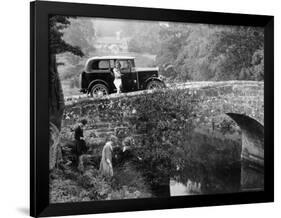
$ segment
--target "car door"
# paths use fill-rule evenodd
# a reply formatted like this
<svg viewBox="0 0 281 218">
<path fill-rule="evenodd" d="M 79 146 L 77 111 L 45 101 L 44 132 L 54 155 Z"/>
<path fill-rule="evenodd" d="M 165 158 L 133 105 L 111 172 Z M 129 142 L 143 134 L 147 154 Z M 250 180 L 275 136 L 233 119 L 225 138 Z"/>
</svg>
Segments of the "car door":
<svg viewBox="0 0 281 218">
<path fill-rule="evenodd" d="M 87 78 L 89 82 L 89 85 L 92 81 L 96 80 L 100 80 L 104 81 L 108 86 L 109 90 L 110 93 L 114 89 L 113 80 L 113 78 L 110 67 L 110 60 L 106 59 L 96 59 L 98 60 L 94 60 L 89 63 L 88 70 Z"/>
<path fill-rule="evenodd" d="M 121 73 L 122 85 L 122 91 L 124 92 L 128 92 L 137 90 L 137 74 L 134 70 L 133 72 L 131 65 L 130 60 L 119 60 L 119 61 L 121 65 L 121 70 L 120 68 Z"/>
<path fill-rule="evenodd" d="M 94 60 L 89 63 L 90 66 L 88 67 L 89 69 L 89 76 L 91 81 L 99 79 L 108 82 L 109 79 L 111 75 L 110 73 L 110 69 L 109 60 L 103 59 L 97 59 L 99 60 Z"/>
</svg>

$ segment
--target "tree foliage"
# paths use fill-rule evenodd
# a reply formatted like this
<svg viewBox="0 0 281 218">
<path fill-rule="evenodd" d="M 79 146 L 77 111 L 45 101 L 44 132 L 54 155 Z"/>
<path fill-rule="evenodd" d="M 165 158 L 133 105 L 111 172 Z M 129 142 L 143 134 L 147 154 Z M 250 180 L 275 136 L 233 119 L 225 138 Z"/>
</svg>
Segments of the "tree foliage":
<svg viewBox="0 0 281 218">
<path fill-rule="evenodd" d="M 157 23 L 149 23 L 145 22 L 135 25 L 131 25 L 126 29 L 129 33 L 125 32 L 124 34 L 130 34 L 130 39 L 128 43 L 128 50 L 132 52 L 142 53 L 146 53 L 157 54 L 157 53 L 159 49 L 159 41 L 160 33 L 159 35 L 160 27 Z"/>
<path fill-rule="evenodd" d="M 161 74 L 173 81 L 202 80 L 263 80 L 263 45 L 264 34 L 261 28 L 237 26 L 224 26 L 200 24 L 164 23 L 156 23 L 152 24 L 138 25 L 137 31 L 131 30 L 134 33 L 129 43 L 131 51 L 140 52 L 152 51 L 157 54 L 156 63 L 160 68 Z"/>
<path fill-rule="evenodd" d="M 83 56 L 83 53 L 79 47 L 72 46 L 63 40 L 63 30 L 70 25 L 69 17 L 63 16 L 52 16 L 49 20 L 49 46 L 50 50 L 49 83 L 49 110 L 50 122 L 54 124 L 60 130 L 63 111 L 64 111 L 64 97 L 60 79 L 58 73 L 57 68 L 56 55 L 61 53 L 68 52 L 72 53 L 78 56 Z"/>
<path fill-rule="evenodd" d="M 53 54 L 61 54 L 59 53 L 69 52 L 73 54 L 81 57 L 84 55 L 80 48 L 78 46 L 74 46 L 68 43 L 63 39 L 63 34 L 64 36 L 63 30 L 69 26 L 70 25 L 69 16 L 60 16 L 56 15 L 49 18 L 49 31 L 50 35 L 49 39 L 50 51 Z"/>
<path fill-rule="evenodd" d="M 234 79 L 239 79 L 246 80 L 248 79 L 259 80 L 263 79 L 263 72 L 262 68 L 263 62 L 263 37 L 264 37 L 262 29 L 258 28 L 250 27 L 233 27 L 227 30 L 216 33 L 215 32 L 213 41 L 215 45 L 212 51 L 211 60 L 215 62 L 217 65 L 218 70 L 215 76 L 217 80 Z"/>
<path fill-rule="evenodd" d="M 80 18 L 76 19 L 70 19 L 70 24 L 67 29 L 64 30 L 63 40 L 74 46 L 79 46 L 84 54 L 87 55 L 95 50 L 93 42 L 94 42 L 95 33 L 95 29 L 94 28 L 93 23 L 90 19 L 86 18 Z"/>
<path fill-rule="evenodd" d="M 210 47 L 209 43 L 209 36 L 212 29 L 206 25 L 192 24 L 171 24 L 162 29 L 162 38 L 165 37 L 162 42 L 161 51 L 157 57 L 158 64 L 162 67 L 162 71 L 169 77 L 173 80 L 179 81 L 194 80 L 207 80 L 211 78 L 212 71 L 210 70 L 211 66 L 208 59 Z M 167 68 L 167 63 L 171 66 Z"/>
</svg>

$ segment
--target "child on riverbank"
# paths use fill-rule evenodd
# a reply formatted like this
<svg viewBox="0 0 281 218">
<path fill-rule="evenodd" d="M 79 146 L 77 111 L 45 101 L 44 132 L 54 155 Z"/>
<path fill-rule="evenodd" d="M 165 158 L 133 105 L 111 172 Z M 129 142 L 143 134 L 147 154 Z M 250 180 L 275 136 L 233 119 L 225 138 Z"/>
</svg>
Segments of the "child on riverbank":
<svg viewBox="0 0 281 218">
<path fill-rule="evenodd" d="M 105 144 L 102 151 L 102 156 L 100 164 L 100 173 L 104 176 L 108 178 L 110 178 L 114 175 L 113 174 L 112 157 L 113 149 L 116 145 L 117 147 L 118 139 L 116 136 L 110 134 L 109 139 Z"/>
</svg>

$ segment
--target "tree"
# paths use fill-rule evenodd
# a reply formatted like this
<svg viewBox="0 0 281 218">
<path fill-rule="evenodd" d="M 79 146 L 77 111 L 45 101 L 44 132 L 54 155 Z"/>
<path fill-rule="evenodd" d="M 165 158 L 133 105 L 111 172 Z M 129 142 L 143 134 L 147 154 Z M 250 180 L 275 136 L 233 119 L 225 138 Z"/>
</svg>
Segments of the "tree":
<svg viewBox="0 0 281 218">
<path fill-rule="evenodd" d="M 180 24 L 171 23 L 162 27 L 160 33 L 159 31 L 161 48 L 157 55 L 157 62 L 160 67 L 161 74 L 173 81 L 202 80 L 263 80 L 263 32 L 261 28 L 236 26 L 220 26 L 201 24 Z"/>
<path fill-rule="evenodd" d="M 224 31 L 219 32 L 214 35 L 213 43 L 215 45 L 212 52 L 211 60 L 217 64 L 216 80 L 241 79 L 245 80 L 262 78 L 261 71 L 253 71 L 253 67 L 255 64 L 254 58 L 260 56 L 260 52 L 257 51 L 263 51 L 264 37 L 263 31 L 261 28 L 247 27 L 239 26 L 241 27 L 233 27 Z M 252 73 L 258 74 L 260 75 L 252 75 Z M 259 63 L 261 60 L 259 57 Z"/>
<path fill-rule="evenodd" d="M 81 50 L 78 46 L 73 46 L 66 42 L 63 38 L 64 32 L 62 31 L 70 25 L 69 16 L 58 16 L 56 15 L 49 18 L 49 31 L 50 35 L 49 39 L 50 51 L 51 54 L 61 54 L 59 53 L 69 52 L 73 54 L 81 57 L 85 55 L 83 53 Z"/>
<path fill-rule="evenodd" d="M 172 80 L 176 79 L 178 75 L 177 66 L 181 64 L 181 63 L 175 64 L 176 61 L 184 46 L 186 45 L 187 39 L 189 36 L 191 31 L 189 27 L 188 26 L 183 24 L 170 23 L 166 25 L 161 25 L 161 28 L 159 32 L 160 38 L 160 49 L 157 55 L 157 56 L 156 60 L 158 65 L 160 66 L 160 70 L 164 76 L 170 77 Z M 167 71 L 165 70 L 169 65 L 173 66 L 174 70 Z"/>
<path fill-rule="evenodd" d="M 142 22 L 140 23 L 135 23 L 135 25 L 132 24 L 128 26 L 125 30 L 124 34 L 130 34 L 126 31 L 132 31 L 130 33 L 131 37 L 129 41 L 128 42 L 128 48 L 130 52 L 144 53 L 148 53 L 155 54 L 158 52 L 159 48 L 159 35 L 160 25 L 157 23 L 152 23 Z"/>
<path fill-rule="evenodd" d="M 50 169 L 56 167 L 61 160 L 60 150 L 60 140 L 59 133 L 61 126 L 61 122 L 63 114 L 64 108 L 64 98 L 60 80 L 57 69 L 56 54 L 67 52 L 70 52 L 74 54 L 79 56 L 83 56 L 83 52 L 81 51 L 79 47 L 75 47 L 67 43 L 62 39 L 63 35 L 62 30 L 66 28 L 70 23 L 68 17 L 62 16 L 52 16 L 49 21 L 49 30 L 50 34 L 49 41 L 50 54 L 49 69 L 49 96 L 48 100 L 49 106 L 50 137 L 49 145 L 50 147 Z"/>
<path fill-rule="evenodd" d="M 190 24 L 185 28 L 189 28 L 189 34 L 185 41 L 184 45 L 179 51 L 177 57 L 175 61 L 175 67 L 177 74 L 176 79 L 180 81 L 193 80 L 211 80 L 214 75 L 214 70 L 211 62 L 209 58 L 210 54 L 210 49 L 212 46 L 210 43 L 210 39 L 213 34 L 220 29 L 213 26 L 200 24 Z"/>
<path fill-rule="evenodd" d="M 73 18 L 69 20 L 70 24 L 67 29 L 64 30 L 63 35 L 63 40 L 68 43 L 75 46 L 79 46 L 85 55 L 89 55 L 90 52 L 94 51 L 94 46 L 93 42 L 95 37 L 95 31 L 92 20 L 88 18 L 79 18 L 73 19 Z"/>
<path fill-rule="evenodd" d="M 62 31 L 70 25 L 69 17 L 63 16 L 52 16 L 49 21 L 49 29 L 50 35 L 49 40 L 50 56 L 49 79 L 49 112 L 50 120 L 59 130 L 61 126 L 61 121 L 64 108 L 64 100 L 63 93 L 60 80 L 57 69 L 56 58 L 56 54 L 64 53 L 65 52 L 69 52 L 75 55 L 80 56 L 84 55 L 80 48 L 76 46 L 72 46 L 63 40 L 63 33 Z"/>
</svg>

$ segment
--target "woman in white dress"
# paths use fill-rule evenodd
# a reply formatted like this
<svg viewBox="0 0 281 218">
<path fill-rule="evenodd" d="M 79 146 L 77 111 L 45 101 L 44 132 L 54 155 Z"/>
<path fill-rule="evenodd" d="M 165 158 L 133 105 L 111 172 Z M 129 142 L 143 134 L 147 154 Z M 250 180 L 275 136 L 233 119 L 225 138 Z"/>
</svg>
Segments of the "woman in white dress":
<svg viewBox="0 0 281 218">
<path fill-rule="evenodd" d="M 120 92 L 121 84 L 122 84 L 121 77 L 121 73 L 120 71 L 121 65 L 119 61 L 116 61 L 115 63 L 115 67 L 113 68 L 114 78 L 114 84 L 117 89 L 117 94 L 121 93 Z"/>
</svg>

